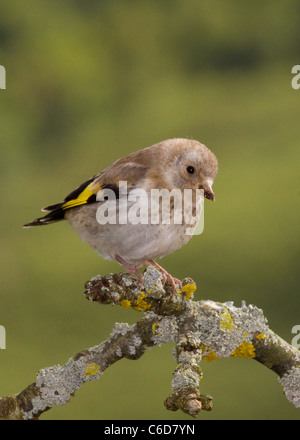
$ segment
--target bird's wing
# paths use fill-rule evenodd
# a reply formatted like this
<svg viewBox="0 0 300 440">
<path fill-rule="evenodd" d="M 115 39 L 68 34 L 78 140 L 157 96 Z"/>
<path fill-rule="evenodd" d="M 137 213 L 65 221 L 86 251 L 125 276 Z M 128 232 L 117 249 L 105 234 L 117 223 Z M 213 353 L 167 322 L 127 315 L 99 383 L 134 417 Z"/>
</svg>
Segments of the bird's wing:
<svg viewBox="0 0 300 440">
<path fill-rule="evenodd" d="M 102 190 L 107 189 L 112 189 L 115 193 L 118 199 L 118 187 L 120 181 L 126 181 L 128 189 L 135 187 L 142 180 L 146 173 L 147 167 L 131 162 L 126 164 L 116 166 L 112 166 L 82 184 L 68 195 L 63 202 L 43 208 L 43 211 L 50 212 L 59 208 L 66 210 L 86 204 L 91 203 L 95 203 L 97 200 L 97 193 Z"/>
<path fill-rule="evenodd" d="M 137 186 L 141 180 L 145 177 L 148 167 L 134 162 L 120 163 L 123 161 L 118 161 L 102 172 L 82 184 L 68 195 L 63 202 L 45 207 L 42 211 L 49 213 L 42 218 L 39 218 L 23 226 L 28 227 L 53 223 L 64 219 L 66 211 L 80 206 L 97 202 L 97 195 L 106 189 L 110 189 L 113 190 L 117 200 L 119 197 L 119 181 L 126 181 L 128 190 L 129 190 Z"/>
<path fill-rule="evenodd" d="M 129 189 L 139 186 L 146 176 L 149 168 L 148 166 L 134 162 L 121 163 L 121 160 L 120 163 L 116 163 L 111 166 L 105 170 L 99 175 L 95 177 L 93 182 L 90 186 L 90 190 L 97 192 L 103 189 L 107 188 L 111 188 L 118 187 L 120 182 L 126 182 Z"/>
</svg>

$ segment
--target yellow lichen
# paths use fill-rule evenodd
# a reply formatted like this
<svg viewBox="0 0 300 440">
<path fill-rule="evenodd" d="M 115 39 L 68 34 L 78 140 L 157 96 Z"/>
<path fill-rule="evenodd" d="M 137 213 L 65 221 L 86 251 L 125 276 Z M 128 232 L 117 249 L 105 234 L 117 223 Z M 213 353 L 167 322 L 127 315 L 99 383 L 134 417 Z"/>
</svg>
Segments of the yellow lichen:
<svg viewBox="0 0 300 440">
<path fill-rule="evenodd" d="M 204 359 L 208 362 L 210 362 L 217 359 L 221 359 L 221 358 L 217 356 L 213 350 L 211 350 L 208 354 L 203 356 L 203 360 Z"/>
<path fill-rule="evenodd" d="M 260 334 L 256 336 L 256 339 L 260 341 L 261 340 L 265 339 L 268 337 L 264 334 Z"/>
<path fill-rule="evenodd" d="M 192 296 L 196 290 L 196 285 L 194 283 L 190 283 L 185 285 L 182 287 L 182 292 L 185 293 L 185 298 L 189 300 Z"/>
<path fill-rule="evenodd" d="M 126 309 L 129 309 L 131 306 L 132 305 L 130 301 L 129 300 L 125 300 L 125 299 L 121 301 L 120 304 L 120 305 Z"/>
<path fill-rule="evenodd" d="M 100 370 L 100 365 L 94 364 L 96 363 L 90 363 L 92 364 L 88 364 L 85 375 L 85 377 L 89 376 L 93 376 L 97 374 Z"/>
<path fill-rule="evenodd" d="M 159 324 L 160 323 L 156 322 L 152 325 L 152 330 L 153 334 L 155 334 L 156 328 L 157 326 L 158 328 Z"/>
<path fill-rule="evenodd" d="M 234 322 L 228 310 L 226 312 L 220 315 L 221 320 L 220 323 L 222 330 L 227 330 L 230 332 L 232 331 L 234 326 Z"/>
<path fill-rule="evenodd" d="M 202 358 L 206 360 L 208 362 L 210 362 L 216 359 L 222 359 L 216 355 L 216 354 L 209 345 L 206 345 L 202 344 L 201 348 L 202 354 Z"/>
<path fill-rule="evenodd" d="M 148 310 L 151 306 L 151 303 L 149 303 L 143 300 L 147 297 L 147 296 L 144 291 L 142 291 L 139 296 L 136 302 L 136 306 L 132 307 L 137 311 L 144 311 Z"/>
<path fill-rule="evenodd" d="M 244 341 L 240 346 L 236 348 L 236 349 L 231 355 L 231 356 L 236 357 L 238 357 L 246 359 L 251 359 L 255 358 L 255 348 L 253 344 L 249 342 Z"/>
</svg>

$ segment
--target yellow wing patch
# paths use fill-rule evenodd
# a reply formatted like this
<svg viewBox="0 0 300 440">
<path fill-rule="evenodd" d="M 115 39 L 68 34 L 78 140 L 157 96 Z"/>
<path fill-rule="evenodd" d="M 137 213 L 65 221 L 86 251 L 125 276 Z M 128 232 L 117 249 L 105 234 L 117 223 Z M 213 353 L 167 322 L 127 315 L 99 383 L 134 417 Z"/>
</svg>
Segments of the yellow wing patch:
<svg viewBox="0 0 300 440">
<path fill-rule="evenodd" d="M 74 207 L 86 204 L 92 195 L 96 194 L 101 188 L 101 186 L 99 185 L 95 185 L 95 183 L 93 182 L 87 186 L 75 199 L 70 200 L 63 205 L 62 209 L 66 210 Z"/>
</svg>

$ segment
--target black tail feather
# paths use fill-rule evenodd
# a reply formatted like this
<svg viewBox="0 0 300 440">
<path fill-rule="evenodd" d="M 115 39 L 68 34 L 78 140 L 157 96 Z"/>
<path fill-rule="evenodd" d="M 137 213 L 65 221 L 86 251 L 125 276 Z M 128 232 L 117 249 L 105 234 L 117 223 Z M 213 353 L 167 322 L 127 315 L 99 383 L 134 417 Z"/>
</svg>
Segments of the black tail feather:
<svg viewBox="0 0 300 440">
<path fill-rule="evenodd" d="M 51 212 L 55 211 L 59 209 L 63 206 L 64 202 L 63 203 L 59 203 L 52 205 L 46 207 L 42 209 L 42 212 Z"/>
<path fill-rule="evenodd" d="M 64 219 L 65 215 L 66 209 L 71 209 L 78 206 L 76 199 L 87 186 L 94 181 L 94 177 L 93 177 L 81 185 L 65 198 L 64 202 L 48 206 L 42 209 L 43 212 L 48 212 L 48 214 L 41 218 L 39 218 L 29 223 L 24 225 L 24 228 L 28 228 L 34 226 L 40 226 L 50 224 Z M 96 202 L 96 194 L 91 193 L 91 196 L 83 203 L 92 203 Z M 71 205 L 64 209 L 65 204 L 73 200 L 74 200 L 74 205 Z"/>
<path fill-rule="evenodd" d="M 41 218 L 39 218 L 23 226 L 25 228 L 27 228 L 35 226 L 41 226 L 57 222 L 63 220 L 65 215 L 65 211 L 60 208 L 58 208 L 50 212 L 45 216 Z"/>
</svg>

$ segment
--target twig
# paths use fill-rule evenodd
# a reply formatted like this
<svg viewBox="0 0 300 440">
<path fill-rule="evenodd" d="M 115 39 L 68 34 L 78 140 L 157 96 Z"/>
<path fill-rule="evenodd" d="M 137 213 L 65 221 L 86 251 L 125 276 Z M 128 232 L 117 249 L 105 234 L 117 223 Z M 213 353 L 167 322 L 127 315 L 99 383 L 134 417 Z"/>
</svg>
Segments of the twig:
<svg viewBox="0 0 300 440">
<path fill-rule="evenodd" d="M 41 414 L 57 405 L 63 405 L 70 401 L 78 389 L 86 382 L 98 379 L 108 367 L 123 358 L 136 360 L 141 357 L 148 348 L 168 342 L 175 342 L 174 356 L 178 364 L 173 374 L 172 385 L 173 392 L 164 401 L 167 410 L 180 410 L 194 417 L 202 410 L 212 410 L 212 397 L 200 393 L 199 386 L 202 374 L 199 364 L 203 358 L 209 361 L 232 356 L 255 359 L 276 373 L 287 397 L 296 407 L 300 407 L 300 352 L 276 335 L 268 326 L 262 311 L 255 306 L 242 304 L 239 309 L 230 302 L 224 304 L 211 301 L 194 302 L 192 298 L 196 287 L 191 279 L 183 279 L 183 290 L 174 295 L 167 285 L 163 288 L 161 275 L 154 267 L 149 267 L 145 273 L 145 289 L 141 293 L 138 279 L 126 274 L 111 274 L 104 277 L 99 276 L 86 283 L 85 294 L 90 301 L 102 304 L 115 304 L 141 312 L 145 312 L 145 316 L 133 325 L 117 323 L 109 338 L 98 346 L 79 352 L 64 365 L 41 369 L 37 375 L 36 381 L 19 394 L 0 399 L 0 420 L 20 420 L 37 419 Z"/>
</svg>

